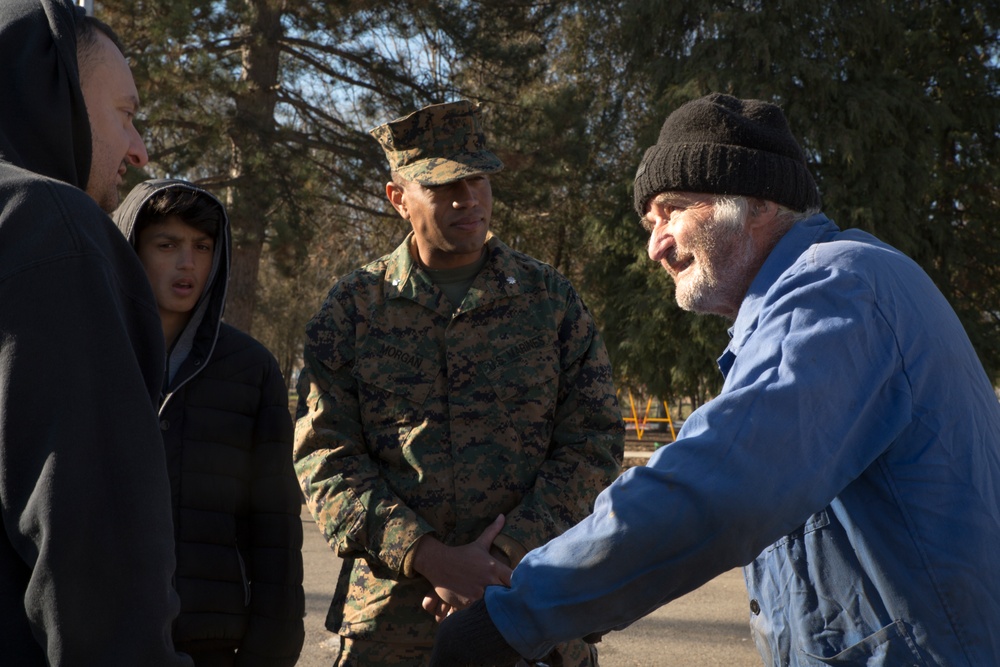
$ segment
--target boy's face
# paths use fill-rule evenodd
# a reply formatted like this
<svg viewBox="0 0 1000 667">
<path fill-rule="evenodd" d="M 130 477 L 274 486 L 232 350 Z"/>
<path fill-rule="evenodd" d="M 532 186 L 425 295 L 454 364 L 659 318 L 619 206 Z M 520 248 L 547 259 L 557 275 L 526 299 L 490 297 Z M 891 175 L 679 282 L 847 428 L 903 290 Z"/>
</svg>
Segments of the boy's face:
<svg viewBox="0 0 1000 667">
<path fill-rule="evenodd" d="M 141 231 L 136 246 L 138 255 L 145 268 L 159 308 L 161 319 L 186 322 L 204 290 L 210 274 L 214 255 L 214 238 L 186 224 L 178 216 L 170 216 L 164 222 L 150 225 Z"/>
</svg>

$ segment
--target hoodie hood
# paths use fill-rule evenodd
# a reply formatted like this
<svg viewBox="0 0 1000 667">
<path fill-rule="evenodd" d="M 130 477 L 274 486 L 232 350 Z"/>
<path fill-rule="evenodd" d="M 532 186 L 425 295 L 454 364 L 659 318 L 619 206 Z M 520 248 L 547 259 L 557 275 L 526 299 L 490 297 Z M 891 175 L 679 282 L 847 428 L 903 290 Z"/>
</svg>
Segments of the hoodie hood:
<svg viewBox="0 0 1000 667">
<path fill-rule="evenodd" d="M 5 91 L 0 109 L 0 159 L 33 172 L 85 189 L 90 170 L 92 146 L 90 125 L 80 83 L 76 52 L 76 24 L 84 15 L 83 10 L 67 0 L 1 0 L 0 10 L 0 90 Z"/>
<path fill-rule="evenodd" d="M 140 183 L 127 195 L 113 215 L 114 222 L 134 248 L 136 242 L 135 229 L 137 219 L 152 196 L 166 190 L 179 189 L 196 193 L 209 199 L 218 206 L 220 213 L 220 226 L 210 276 L 190 320 L 167 353 L 165 387 L 164 394 L 173 393 L 204 368 L 214 348 L 223 317 L 230 273 L 231 255 L 231 235 L 228 217 L 225 208 L 215 195 L 189 182 L 175 179 L 155 179 Z"/>
</svg>

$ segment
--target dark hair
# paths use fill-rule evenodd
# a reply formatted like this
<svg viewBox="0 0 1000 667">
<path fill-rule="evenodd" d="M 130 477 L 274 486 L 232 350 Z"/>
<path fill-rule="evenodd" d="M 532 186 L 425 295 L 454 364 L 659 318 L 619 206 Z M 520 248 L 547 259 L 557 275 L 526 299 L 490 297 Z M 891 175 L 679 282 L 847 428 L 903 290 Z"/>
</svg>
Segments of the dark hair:
<svg viewBox="0 0 1000 667">
<path fill-rule="evenodd" d="M 187 225 L 217 240 L 220 232 L 223 213 L 218 203 L 210 197 L 196 191 L 175 187 L 170 187 L 154 192 L 143 205 L 136 218 L 132 242 L 137 242 L 141 233 L 150 226 L 163 223 L 171 216 L 177 216 Z"/>
<path fill-rule="evenodd" d="M 77 55 L 78 67 L 81 72 L 90 67 L 92 61 L 98 54 L 98 35 L 103 35 L 109 39 L 121 53 L 125 55 L 124 47 L 120 39 L 113 29 L 102 21 L 92 16 L 87 15 L 81 18 L 76 24 Z"/>
</svg>

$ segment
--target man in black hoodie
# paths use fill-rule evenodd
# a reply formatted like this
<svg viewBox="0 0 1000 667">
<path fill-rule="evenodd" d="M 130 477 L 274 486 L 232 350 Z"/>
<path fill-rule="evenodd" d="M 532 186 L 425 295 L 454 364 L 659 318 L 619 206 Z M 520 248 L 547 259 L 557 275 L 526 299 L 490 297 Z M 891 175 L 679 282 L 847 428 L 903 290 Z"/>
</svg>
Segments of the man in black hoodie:
<svg viewBox="0 0 1000 667">
<path fill-rule="evenodd" d="M 138 103 L 128 66 L 108 35 L 66 0 L 4 0 L 0 5 L 0 263 L 0 583 L 0 648 L 3 665 L 190 666 L 189 658 L 174 651 L 169 632 L 179 604 L 171 585 L 174 557 L 167 477 L 154 406 L 162 379 L 163 340 L 156 305 L 142 267 L 126 241 L 97 204 L 113 209 L 125 163 L 144 164 L 146 153 L 130 121 Z M 81 67 L 77 63 L 77 32 L 83 33 Z"/>
</svg>

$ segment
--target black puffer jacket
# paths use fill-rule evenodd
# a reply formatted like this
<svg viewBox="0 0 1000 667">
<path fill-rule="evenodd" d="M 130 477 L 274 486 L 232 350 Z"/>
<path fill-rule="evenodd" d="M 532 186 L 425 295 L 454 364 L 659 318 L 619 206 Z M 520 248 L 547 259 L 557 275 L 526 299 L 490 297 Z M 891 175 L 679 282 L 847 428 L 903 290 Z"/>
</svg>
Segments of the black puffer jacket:
<svg viewBox="0 0 1000 667">
<path fill-rule="evenodd" d="M 193 652 L 238 647 L 236 665 L 293 666 L 303 643 L 303 609 L 300 498 L 291 460 L 292 427 L 286 388 L 275 358 L 255 339 L 221 321 L 229 266 L 229 232 L 227 220 L 217 246 L 214 276 L 186 329 L 173 348 L 187 350 L 168 383 L 160 408 L 160 422 L 172 490 L 178 561 L 176 581 L 182 608 L 174 627 L 174 640 L 179 650 Z M 154 192 L 167 187 L 201 190 L 185 182 L 164 180 L 143 182 L 128 195 L 115 215 L 116 222 L 131 241 L 136 214 Z"/>
<path fill-rule="evenodd" d="M 294 665 L 303 641 L 303 611 L 300 503 L 298 490 L 291 472 L 291 425 L 284 382 L 273 357 L 257 341 L 228 325 L 222 323 L 213 353 L 201 372 L 171 393 L 159 413 L 174 501 L 178 565 L 176 585 L 181 598 L 181 613 L 175 624 L 174 639 L 179 650 L 239 646 L 238 665 Z M 189 358 L 194 368 L 182 367 L 180 372 L 196 369 L 202 352 L 197 345 Z"/>
</svg>

